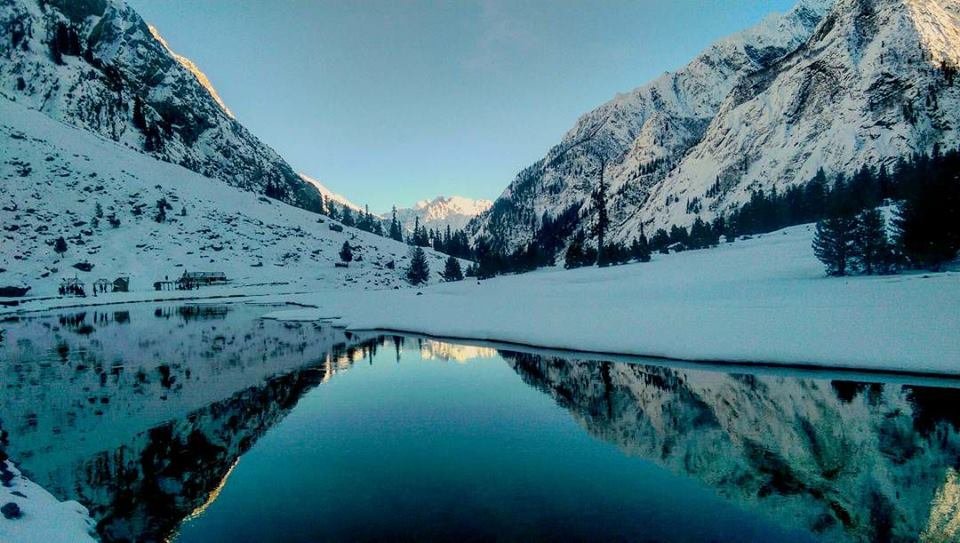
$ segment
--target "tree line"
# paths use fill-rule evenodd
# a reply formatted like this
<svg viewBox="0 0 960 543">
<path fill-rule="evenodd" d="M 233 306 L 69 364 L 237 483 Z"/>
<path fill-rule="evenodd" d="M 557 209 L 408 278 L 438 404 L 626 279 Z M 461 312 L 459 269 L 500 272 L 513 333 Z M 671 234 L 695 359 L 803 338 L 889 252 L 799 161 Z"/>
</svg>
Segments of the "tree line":
<svg viewBox="0 0 960 543">
<path fill-rule="evenodd" d="M 633 261 L 648 262 L 654 252 L 665 253 L 714 247 L 724 238 L 731 243 L 739 237 L 767 233 L 791 226 L 818 222 L 813 249 L 831 275 L 885 273 L 906 268 L 938 269 L 957 256 L 960 244 L 960 152 L 955 150 L 943 153 L 937 147 L 931 155 L 920 154 L 900 159 L 892 168 L 864 166 L 851 176 L 840 174 L 830 179 L 821 168 L 810 181 L 783 190 L 755 191 L 746 203 L 709 223 L 698 217 L 689 228 L 675 225 L 668 229 L 660 228 L 648 239 L 642 227 L 639 235 L 629 243 L 608 242 L 607 189 L 602 174 L 598 188 L 591 194 L 590 205 L 596 218 L 592 225 L 584 226 L 579 206 L 572 206 L 554 217 L 544 214 L 530 241 L 512 252 L 504 251 L 489 239 L 478 239 L 471 256 L 463 255 L 477 263 L 467 272 L 482 278 L 508 273 L 520 273 L 555 264 L 561 254 L 565 268 L 618 265 Z M 897 209 L 890 221 L 877 209 L 885 202 L 898 202 Z M 716 194 L 722 189 L 719 180 L 707 190 Z M 687 206 L 700 207 L 699 199 Z"/>
<path fill-rule="evenodd" d="M 824 265 L 828 274 L 834 276 L 889 273 L 902 269 L 925 269 L 937 271 L 955 258 L 960 250 L 960 151 L 941 153 L 935 148 L 933 155 L 918 155 L 898 162 L 891 177 L 882 172 L 875 175 L 867 169 L 858 174 L 863 192 L 847 191 L 846 197 L 837 197 L 828 202 L 817 224 L 813 247 L 816 256 Z M 877 207 L 888 196 L 899 201 L 889 222 Z"/>
</svg>

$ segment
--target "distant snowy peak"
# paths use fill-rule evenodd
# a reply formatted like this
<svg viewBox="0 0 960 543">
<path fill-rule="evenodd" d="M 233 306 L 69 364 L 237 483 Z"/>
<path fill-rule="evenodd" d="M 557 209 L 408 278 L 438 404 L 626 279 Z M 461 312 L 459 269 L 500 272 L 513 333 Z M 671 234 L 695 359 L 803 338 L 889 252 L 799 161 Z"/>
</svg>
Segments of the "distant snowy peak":
<svg viewBox="0 0 960 543">
<path fill-rule="evenodd" d="M 318 193 L 322 196 L 327 203 L 331 201 L 343 206 L 347 207 L 355 211 L 364 211 L 364 208 L 354 203 L 346 197 L 340 194 L 334 192 L 318 180 L 311 177 L 300 172 L 300 178 L 305 182 L 315 188 Z"/>
<path fill-rule="evenodd" d="M 185 68 L 194 75 L 202 87 L 209 93 L 211 97 L 229 117 L 234 118 L 236 117 L 225 103 L 207 76 L 192 60 L 177 53 L 171 49 L 169 45 L 159 32 L 157 28 L 152 25 L 148 25 L 149 31 L 158 42 Z"/>
<path fill-rule="evenodd" d="M 430 229 L 443 230 L 448 226 L 453 230 L 464 228 L 470 220 L 490 209 L 493 204 L 491 200 L 474 199 L 458 196 L 440 196 L 431 200 L 420 200 L 411 208 L 397 209 L 397 215 L 403 227 L 408 230 L 412 230 L 418 218 L 420 224 Z"/>
</svg>

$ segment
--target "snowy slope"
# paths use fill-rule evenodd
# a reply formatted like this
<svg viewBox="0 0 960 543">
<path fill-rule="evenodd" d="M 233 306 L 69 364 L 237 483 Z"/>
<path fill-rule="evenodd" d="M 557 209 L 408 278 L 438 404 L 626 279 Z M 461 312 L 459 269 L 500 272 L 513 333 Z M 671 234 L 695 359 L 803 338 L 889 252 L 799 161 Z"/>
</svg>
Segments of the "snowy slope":
<svg viewBox="0 0 960 543">
<path fill-rule="evenodd" d="M 665 357 L 687 360 L 800 364 L 960 374 L 960 283 L 960 273 L 828 279 L 811 251 L 812 225 L 804 225 L 711 249 L 655 256 L 653 262 L 608 268 L 553 269 L 486 280 L 436 285 L 423 291 L 423 296 L 401 291 L 374 295 L 290 296 L 282 299 L 318 305 L 318 309 L 295 310 L 274 315 L 282 318 L 309 319 L 333 314 L 342 315 L 344 324 L 359 329 L 397 329 L 439 336 L 513 342 L 545 347 Z"/>
<path fill-rule="evenodd" d="M 156 31 L 152 31 L 134 10 L 120 0 L 6 0 L 0 7 L 0 95 L 61 121 L 92 131 L 122 144 L 246 190 L 263 193 L 269 188 L 285 201 L 310 209 L 317 206 L 317 193 L 304 185 L 289 164 L 237 122 L 203 73 L 192 62 L 172 52 Z M 61 47 L 62 65 L 55 61 L 52 47 L 59 33 L 65 35 L 64 42 L 77 46 Z"/>
<path fill-rule="evenodd" d="M 453 230 L 463 229 L 471 219 L 490 209 L 493 203 L 488 200 L 477 200 L 459 196 L 439 196 L 432 200 L 423 200 L 418 202 L 411 208 L 397 209 L 397 215 L 398 219 L 405 230 L 412 231 L 418 219 L 420 224 L 431 230 L 445 231 L 448 226 Z"/>
<path fill-rule="evenodd" d="M 491 210 L 472 225 L 475 236 L 491 235 L 509 247 L 528 241 L 531 235 L 529 225 L 538 221 L 544 212 L 556 215 L 570 207 L 584 208 L 599 179 L 601 162 L 606 161 L 606 178 L 614 195 L 611 210 L 615 225 L 625 221 L 644 203 L 646 189 L 660 181 L 693 145 L 699 142 L 727 96 L 742 76 L 775 64 L 776 60 L 794 50 L 810 37 L 833 0 L 803 0 L 789 13 L 771 15 L 758 25 L 714 44 L 686 66 L 614 99 L 581 117 L 560 143 L 549 151 L 547 156 L 521 172 L 497 200 Z"/>
<path fill-rule="evenodd" d="M 129 275 L 133 290 L 149 291 L 154 281 L 177 277 L 185 271 L 224 271 L 236 286 L 287 281 L 295 289 L 344 286 L 386 288 L 400 285 L 410 247 L 347 227 L 341 232 L 330 230 L 330 219 L 251 193 L 237 190 L 218 180 L 206 178 L 179 166 L 159 161 L 87 132 L 54 121 L 40 113 L 0 98 L 0 270 L 0 285 L 32 286 L 31 296 L 55 294 L 61 278 L 79 276 L 89 285 L 96 279 Z M 343 242 L 348 241 L 361 261 L 352 263 L 349 269 L 333 268 Z M 164 197 L 172 207 L 163 224 L 155 221 L 157 201 Z M 54 252 L 53 243 L 60 235 L 67 239 L 68 251 L 61 257 Z M 442 269 L 442 255 L 429 251 L 430 267 L 436 272 Z M 85 261 L 95 265 L 91 273 L 79 271 L 71 266 Z M 103 216 L 94 227 L 96 204 L 102 207 Z M 117 229 L 108 224 L 111 214 L 121 221 Z M 395 262 L 395 270 L 386 269 L 388 262 Z"/>
</svg>

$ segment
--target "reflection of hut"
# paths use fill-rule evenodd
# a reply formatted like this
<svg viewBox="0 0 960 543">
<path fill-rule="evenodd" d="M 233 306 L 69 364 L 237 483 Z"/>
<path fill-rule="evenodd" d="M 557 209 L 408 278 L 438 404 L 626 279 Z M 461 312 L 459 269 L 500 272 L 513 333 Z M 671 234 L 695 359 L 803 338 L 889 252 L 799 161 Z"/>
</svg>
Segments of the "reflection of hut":
<svg viewBox="0 0 960 543">
<path fill-rule="evenodd" d="M 86 296 L 84 283 L 75 277 L 73 278 L 64 278 L 61 282 L 59 289 L 60 295 Z"/>
<path fill-rule="evenodd" d="M 177 281 L 177 289 L 188 290 L 202 286 L 221 284 L 227 283 L 227 278 L 224 272 L 185 272 Z"/>
<path fill-rule="evenodd" d="M 93 294 L 96 295 L 99 293 L 105 293 L 111 288 L 112 284 L 108 279 L 101 278 L 94 281 L 93 286 Z"/>
<path fill-rule="evenodd" d="M 119 277 L 113 281 L 113 292 L 129 292 L 129 277 Z"/>
</svg>

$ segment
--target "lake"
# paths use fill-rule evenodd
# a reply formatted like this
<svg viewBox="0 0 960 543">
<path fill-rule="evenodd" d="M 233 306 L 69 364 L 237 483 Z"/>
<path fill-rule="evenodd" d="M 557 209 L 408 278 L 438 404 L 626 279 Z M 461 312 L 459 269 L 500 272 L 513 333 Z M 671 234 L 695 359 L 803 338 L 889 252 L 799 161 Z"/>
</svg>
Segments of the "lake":
<svg viewBox="0 0 960 543">
<path fill-rule="evenodd" d="M 174 304 L 158 303 L 70 310 L 6 319 L 0 351 L 0 425 L 8 437 L 0 444 L 29 477 L 61 499 L 75 499 L 89 508 L 104 541 L 234 542 L 239 541 L 437 540 L 822 541 L 948 541 L 960 538 L 960 382 L 922 377 L 698 364 L 581 354 L 346 331 L 328 322 L 286 323 L 258 318 L 275 308 L 254 304 Z"/>
</svg>

